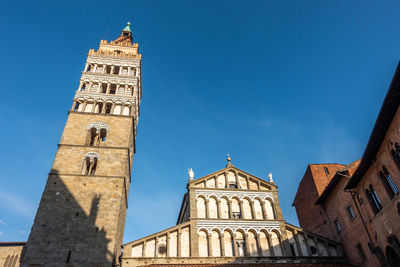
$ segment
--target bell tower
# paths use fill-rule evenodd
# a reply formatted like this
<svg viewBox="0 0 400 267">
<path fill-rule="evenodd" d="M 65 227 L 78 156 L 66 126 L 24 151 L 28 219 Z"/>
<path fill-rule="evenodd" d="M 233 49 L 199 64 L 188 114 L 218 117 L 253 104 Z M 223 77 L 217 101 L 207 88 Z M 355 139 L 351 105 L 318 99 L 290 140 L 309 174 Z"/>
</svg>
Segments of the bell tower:
<svg viewBox="0 0 400 267">
<path fill-rule="evenodd" d="M 129 22 L 116 40 L 109 42 L 105 40 L 100 41 L 98 50 L 90 49 L 87 58 L 66 124 L 47 181 L 21 261 L 21 266 L 117 266 L 121 251 L 130 182 L 141 96 L 141 57 L 137 43 L 133 43 L 133 38 Z"/>
</svg>

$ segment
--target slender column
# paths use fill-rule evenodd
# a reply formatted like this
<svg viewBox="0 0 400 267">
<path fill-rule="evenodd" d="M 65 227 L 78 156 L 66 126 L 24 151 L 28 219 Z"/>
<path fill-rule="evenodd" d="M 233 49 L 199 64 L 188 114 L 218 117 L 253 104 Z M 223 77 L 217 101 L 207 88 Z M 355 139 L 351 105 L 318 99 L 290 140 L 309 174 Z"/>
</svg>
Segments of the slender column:
<svg viewBox="0 0 400 267">
<path fill-rule="evenodd" d="M 257 186 L 259 191 L 261 189 L 261 185 L 260 181 L 257 181 Z"/>
<path fill-rule="evenodd" d="M 263 256 L 262 251 L 260 240 L 260 233 L 257 233 L 256 240 L 257 246 L 258 256 L 262 257 Z"/>
<path fill-rule="evenodd" d="M 159 240 L 158 242 L 158 236 L 156 236 L 155 239 L 155 246 L 154 253 L 154 257 L 158 257 L 158 252 L 157 249 Z"/>
<path fill-rule="evenodd" d="M 102 82 L 99 82 L 98 85 L 97 91 L 99 94 L 102 90 Z"/>
<path fill-rule="evenodd" d="M 110 89 L 111 85 L 108 81 L 107 85 L 106 94 L 110 94 Z"/>
<path fill-rule="evenodd" d="M 87 92 L 90 92 L 93 84 L 93 82 L 89 82 L 89 84 Z"/>
<path fill-rule="evenodd" d="M 245 256 L 250 256 L 250 252 L 248 238 L 248 233 L 245 233 L 244 237 L 245 245 Z"/>
<path fill-rule="evenodd" d="M 145 257 L 146 245 L 146 240 L 143 242 L 143 246 L 142 257 Z"/>
<path fill-rule="evenodd" d="M 206 218 L 210 218 L 209 202 L 209 199 L 206 199 Z"/>
<path fill-rule="evenodd" d="M 101 114 L 105 114 L 107 105 L 107 102 L 103 102 L 103 105 Z"/>
<path fill-rule="evenodd" d="M 103 66 L 102 70 L 102 74 L 105 74 L 106 72 L 107 65 L 105 64 L 101 65 Z"/>
<path fill-rule="evenodd" d="M 222 218 L 221 202 L 221 201 L 222 200 L 218 199 L 217 204 L 217 209 L 218 207 L 217 212 L 218 210 L 217 218 Z"/>
<path fill-rule="evenodd" d="M 127 95 L 128 91 L 128 86 L 126 83 L 124 91 L 124 95 Z"/>
<path fill-rule="evenodd" d="M 250 189 L 250 183 L 248 175 L 246 178 L 247 188 Z"/>
<path fill-rule="evenodd" d="M 232 206 L 232 200 L 230 200 L 228 201 L 229 211 L 229 218 L 232 219 L 233 219 Z"/>
<path fill-rule="evenodd" d="M 301 248 L 301 245 L 298 239 L 298 231 L 296 230 L 294 230 L 293 234 L 293 238 L 294 238 L 298 253 L 299 253 L 299 256 L 304 256 Z"/>
<path fill-rule="evenodd" d="M 123 74 L 122 73 L 123 67 L 121 65 L 119 68 L 119 75 Z"/>
<path fill-rule="evenodd" d="M 170 248 L 170 241 L 171 243 L 170 238 L 170 232 L 167 232 L 166 242 L 167 244 L 166 257 L 170 257 L 170 250 L 169 252 Z"/>
<path fill-rule="evenodd" d="M 88 72 L 87 71 L 89 64 L 87 62 L 85 65 L 84 72 Z"/>
<path fill-rule="evenodd" d="M 87 103 L 88 102 L 84 101 L 83 104 L 81 112 L 85 112 L 86 107 Z"/>
<path fill-rule="evenodd" d="M 228 179 L 228 177 L 227 172 L 224 172 L 225 182 L 226 186 L 224 187 L 229 188 Z"/>
<path fill-rule="evenodd" d="M 111 74 L 114 74 L 114 70 L 115 66 L 113 64 L 111 67 Z"/>
<path fill-rule="evenodd" d="M 269 249 L 271 256 L 275 256 L 275 252 L 273 247 L 272 244 L 271 239 L 271 235 L 269 232 L 267 238 Z"/>
<path fill-rule="evenodd" d="M 240 209 L 241 219 L 244 219 L 244 213 L 243 204 L 243 200 L 241 200 L 239 201 Z"/>
<path fill-rule="evenodd" d="M 267 220 L 266 219 L 268 218 L 265 207 L 265 201 L 264 199 L 261 203 L 262 207 L 263 219 Z"/>
<path fill-rule="evenodd" d="M 233 256 L 238 256 L 238 249 L 236 239 L 236 233 L 233 233 L 232 237 L 233 243 Z"/>
<path fill-rule="evenodd" d="M 181 228 L 178 228 L 177 241 L 177 257 L 180 257 L 181 255 L 181 234 L 182 236 Z"/>
<path fill-rule="evenodd" d="M 94 67 L 93 72 L 95 73 L 97 68 L 97 64 L 94 64 Z"/>
<path fill-rule="evenodd" d="M 78 91 L 82 91 L 81 90 L 83 83 L 81 80 L 78 88 Z"/>
<path fill-rule="evenodd" d="M 308 241 L 308 237 L 307 235 L 303 235 L 303 238 L 307 248 L 309 256 L 312 256 L 313 254 L 311 251 L 310 245 Z"/>
<path fill-rule="evenodd" d="M 221 253 L 221 256 L 224 257 L 225 255 L 225 244 L 224 233 L 222 232 L 220 236 Z"/>
<path fill-rule="evenodd" d="M 212 256 L 212 234 L 210 233 L 208 233 L 208 240 L 207 238 L 208 244 L 208 255 L 209 257 Z"/>
<path fill-rule="evenodd" d="M 128 66 L 128 72 L 127 74 L 129 77 L 130 73 L 131 67 Z"/>
<path fill-rule="evenodd" d="M 254 201 L 251 201 L 250 203 L 251 207 L 252 219 L 256 219 L 256 215 L 254 205 Z"/>
<path fill-rule="evenodd" d="M 90 112 L 94 113 L 95 112 L 95 108 L 97 104 L 97 101 L 94 101 L 92 109 L 92 111 Z"/>
<path fill-rule="evenodd" d="M 241 188 L 240 185 L 239 177 L 238 176 L 236 172 L 234 172 L 236 184 L 237 186 L 237 188 Z"/>
<path fill-rule="evenodd" d="M 118 115 L 123 115 L 123 111 L 125 104 L 123 103 L 122 102 L 121 107 L 120 114 Z"/>
</svg>

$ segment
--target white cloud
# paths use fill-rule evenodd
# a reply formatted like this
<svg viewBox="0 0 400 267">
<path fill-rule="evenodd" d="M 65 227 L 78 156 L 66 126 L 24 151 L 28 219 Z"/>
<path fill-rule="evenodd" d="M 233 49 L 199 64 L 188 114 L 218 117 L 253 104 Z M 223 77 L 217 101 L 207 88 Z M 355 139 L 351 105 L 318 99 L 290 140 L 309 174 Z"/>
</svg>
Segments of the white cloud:
<svg viewBox="0 0 400 267">
<path fill-rule="evenodd" d="M 17 232 L 20 234 L 25 234 L 27 232 L 25 230 L 21 230 Z"/>
<path fill-rule="evenodd" d="M 5 223 L 6 222 L 0 219 L 0 224 L 4 225 L 8 225 Z"/>
<path fill-rule="evenodd" d="M 0 237 L 3 233 L 4 232 L 0 232 Z"/>
<path fill-rule="evenodd" d="M 28 201 L 22 198 L 18 195 L 3 191 L 0 188 L 0 202 L 3 207 L 6 208 L 26 217 L 31 218 L 34 216 L 35 211 L 35 207 Z"/>
</svg>

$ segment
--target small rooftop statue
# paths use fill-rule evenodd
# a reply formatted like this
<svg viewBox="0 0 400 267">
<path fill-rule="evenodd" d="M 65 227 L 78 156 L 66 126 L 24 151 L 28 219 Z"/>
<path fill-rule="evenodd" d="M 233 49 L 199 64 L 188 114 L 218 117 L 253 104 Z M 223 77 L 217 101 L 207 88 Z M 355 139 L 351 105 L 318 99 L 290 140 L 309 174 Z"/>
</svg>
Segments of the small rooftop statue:
<svg viewBox="0 0 400 267">
<path fill-rule="evenodd" d="M 268 174 L 268 178 L 270 183 L 274 183 L 272 175 L 272 172 L 269 172 Z"/>
<path fill-rule="evenodd" d="M 191 167 L 190 169 L 188 169 L 189 180 L 193 180 L 194 178 L 194 173 Z"/>
</svg>

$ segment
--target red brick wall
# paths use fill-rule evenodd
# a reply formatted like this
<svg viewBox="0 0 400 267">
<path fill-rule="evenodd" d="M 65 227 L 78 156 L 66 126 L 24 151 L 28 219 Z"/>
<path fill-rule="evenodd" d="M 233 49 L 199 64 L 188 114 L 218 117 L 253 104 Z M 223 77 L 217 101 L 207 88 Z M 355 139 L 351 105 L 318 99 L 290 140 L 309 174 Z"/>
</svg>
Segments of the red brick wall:
<svg viewBox="0 0 400 267">
<path fill-rule="evenodd" d="M 298 190 L 293 205 L 295 206 L 300 225 L 303 229 L 330 239 L 333 238 L 329 223 L 322 207 L 314 204 L 322 193 L 337 170 L 341 169 L 345 165 L 337 164 L 310 164 L 307 169 L 299 185 Z M 324 167 L 327 167 L 329 171 L 329 175 L 325 174 Z"/>
</svg>

